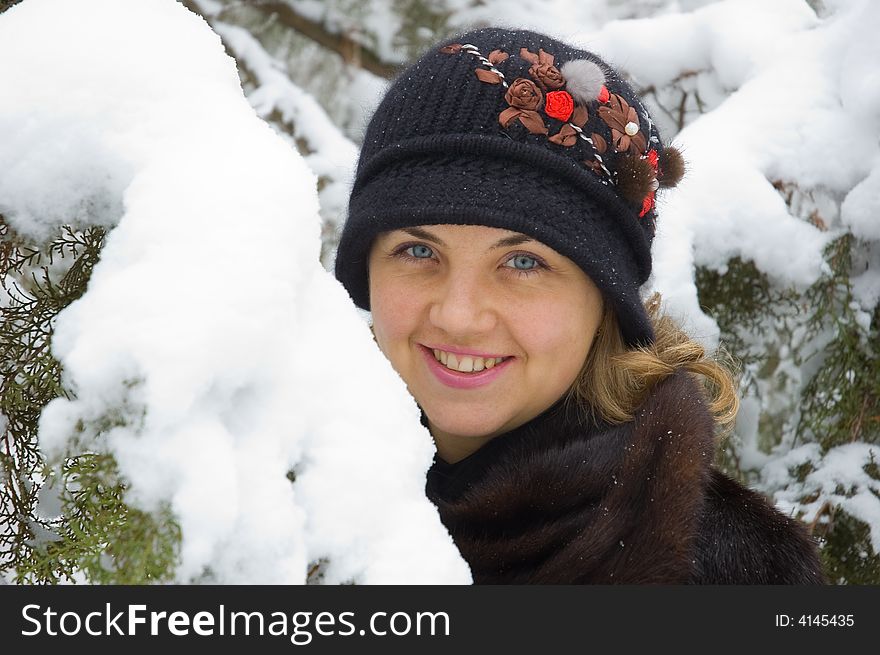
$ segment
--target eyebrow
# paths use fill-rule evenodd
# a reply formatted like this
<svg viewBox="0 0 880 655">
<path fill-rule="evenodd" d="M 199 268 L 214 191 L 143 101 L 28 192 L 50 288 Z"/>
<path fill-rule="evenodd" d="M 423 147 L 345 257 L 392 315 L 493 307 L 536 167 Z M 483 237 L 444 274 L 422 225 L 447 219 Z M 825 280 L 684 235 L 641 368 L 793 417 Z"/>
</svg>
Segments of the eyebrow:
<svg viewBox="0 0 880 655">
<path fill-rule="evenodd" d="M 416 227 L 412 227 L 410 228 L 403 228 L 402 231 L 417 238 L 432 242 L 442 247 L 446 247 L 446 243 L 442 239 L 423 229 Z"/>
<path fill-rule="evenodd" d="M 520 245 L 521 244 L 534 241 L 531 237 L 523 234 L 518 234 L 501 239 L 492 246 L 491 249 L 495 249 Z"/>
<path fill-rule="evenodd" d="M 417 238 L 432 242 L 442 247 L 446 247 L 446 243 L 443 240 L 424 229 L 416 227 L 402 228 L 402 231 Z M 501 239 L 491 246 L 490 249 L 495 249 L 514 246 L 533 241 L 532 237 L 522 234 L 517 234 Z"/>
</svg>

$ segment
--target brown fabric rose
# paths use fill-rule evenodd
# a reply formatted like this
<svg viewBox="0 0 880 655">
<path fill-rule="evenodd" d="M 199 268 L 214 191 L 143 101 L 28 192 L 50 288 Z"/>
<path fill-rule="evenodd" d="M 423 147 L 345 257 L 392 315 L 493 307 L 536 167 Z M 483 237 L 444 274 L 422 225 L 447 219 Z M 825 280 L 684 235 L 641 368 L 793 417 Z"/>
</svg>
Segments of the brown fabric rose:
<svg viewBox="0 0 880 655">
<path fill-rule="evenodd" d="M 529 74 L 541 88 L 545 92 L 561 89 L 565 84 L 565 80 L 562 74 L 553 64 L 538 63 L 532 65 L 529 70 Z"/>
<path fill-rule="evenodd" d="M 555 60 L 555 56 L 549 53 L 540 48 L 538 54 L 533 53 L 526 48 L 520 48 L 520 57 L 532 64 L 542 64 L 553 65 Z"/>
<path fill-rule="evenodd" d="M 513 107 L 508 107 L 499 116 L 499 122 L 503 128 L 507 128 L 514 120 L 518 120 L 531 134 L 548 135 L 548 130 L 540 115 L 537 111 L 520 109 Z"/>
<path fill-rule="evenodd" d="M 533 111 L 538 109 L 542 100 L 542 94 L 540 89 L 530 80 L 523 78 L 517 78 L 510 86 L 505 95 L 505 99 L 510 106 L 518 109 L 529 110 Z"/>
</svg>

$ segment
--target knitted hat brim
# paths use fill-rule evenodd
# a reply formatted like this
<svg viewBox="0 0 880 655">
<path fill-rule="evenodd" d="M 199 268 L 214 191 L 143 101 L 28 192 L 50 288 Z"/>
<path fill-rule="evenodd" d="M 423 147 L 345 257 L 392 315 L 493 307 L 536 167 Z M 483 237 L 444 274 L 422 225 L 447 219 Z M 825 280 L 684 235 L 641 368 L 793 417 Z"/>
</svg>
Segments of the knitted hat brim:
<svg viewBox="0 0 880 655">
<path fill-rule="evenodd" d="M 516 159 L 502 160 L 468 154 L 453 155 L 436 153 L 387 162 L 373 175 L 368 177 L 352 194 L 346 228 L 342 235 L 336 257 L 336 275 L 360 308 L 370 310 L 368 260 L 373 240 L 382 232 L 417 225 L 481 225 L 506 229 L 528 235 L 572 260 L 590 277 L 617 313 L 625 342 L 631 347 L 651 343 L 653 332 L 638 290 L 650 271 L 644 265 L 648 245 L 640 252 L 634 252 L 632 235 L 624 230 L 630 223 L 625 206 L 616 207 L 617 200 L 598 183 L 592 186 L 576 185 L 560 176 L 548 175 L 547 170 Z"/>
</svg>

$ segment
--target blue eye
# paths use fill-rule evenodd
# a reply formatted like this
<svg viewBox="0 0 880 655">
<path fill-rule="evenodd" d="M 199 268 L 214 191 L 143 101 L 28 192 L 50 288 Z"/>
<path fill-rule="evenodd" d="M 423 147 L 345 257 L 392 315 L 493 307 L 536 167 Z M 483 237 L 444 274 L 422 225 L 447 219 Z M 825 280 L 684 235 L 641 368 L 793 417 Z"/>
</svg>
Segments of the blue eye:
<svg viewBox="0 0 880 655">
<path fill-rule="evenodd" d="M 425 259 L 433 257 L 434 254 L 431 248 L 423 244 L 420 244 L 409 247 L 404 251 L 411 256 L 418 259 Z"/>
<path fill-rule="evenodd" d="M 526 271 L 532 270 L 537 268 L 540 266 L 540 262 L 534 257 L 523 254 L 517 254 L 509 259 L 505 264 L 506 265 L 517 270 Z"/>
</svg>

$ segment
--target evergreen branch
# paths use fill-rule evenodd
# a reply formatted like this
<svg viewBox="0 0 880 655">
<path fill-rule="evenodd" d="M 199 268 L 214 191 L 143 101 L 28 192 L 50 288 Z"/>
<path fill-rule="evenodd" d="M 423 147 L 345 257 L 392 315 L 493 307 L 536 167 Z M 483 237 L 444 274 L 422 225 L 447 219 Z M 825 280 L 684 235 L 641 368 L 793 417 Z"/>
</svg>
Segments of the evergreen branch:
<svg viewBox="0 0 880 655">
<path fill-rule="evenodd" d="M 90 227 L 80 232 L 66 225 L 55 239 L 40 248 L 24 245 L 0 216 L 2 279 L 7 301 L 0 306 L 0 373 L 0 408 L 5 418 L 0 446 L 0 571 L 13 570 L 17 582 L 46 583 L 75 580 L 80 572 L 91 582 L 139 583 L 170 580 L 178 554 L 181 534 L 169 507 L 151 515 L 128 507 L 124 501 L 125 488 L 112 455 L 82 452 L 65 459 L 60 471 L 53 474 L 46 467 L 38 448 L 37 431 L 41 410 L 55 398 L 72 396 L 61 384 L 62 364 L 51 355 L 51 342 L 57 314 L 84 293 L 93 268 L 99 260 L 105 233 L 102 227 Z M 61 516 L 44 519 L 39 512 L 39 494 L 50 478 L 60 486 Z M 57 259 L 68 260 L 66 270 L 54 265 Z M 123 421 L 109 416 L 106 427 Z"/>
<path fill-rule="evenodd" d="M 202 8 L 197 0 L 181 0 L 182 4 L 191 11 L 200 15 L 213 27 L 214 20 L 225 20 L 230 12 L 242 6 L 255 10 L 269 18 L 278 21 L 287 28 L 294 31 L 311 40 L 342 58 L 346 65 L 364 69 L 381 78 L 392 79 L 399 70 L 399 66 L 385 62 L 381 57 L 358 40 L 347 35 L 331 31 L 324 25 L 307 18 L 286 3 L 261 0 L 254 0 L 244 5 L 233 3 L 225 7 L 215 14 L 210 13 Z"/>
<path fill-rule="evenodd" d="M 255 9 L 268 16 L 274 17 L 288 28 L 308 38 L 340 56 L 347 65 L 366 70 L 381 78 L 392 79 L 400 67 L 385 62 L 375 53 L 358 40 L 347 35 L 330 31 L 325 25 L 311 20 L 303 16 L 287 3 L 267 0 L 256 0 L 248 3 L 248 7 Z"/>
</svg>

